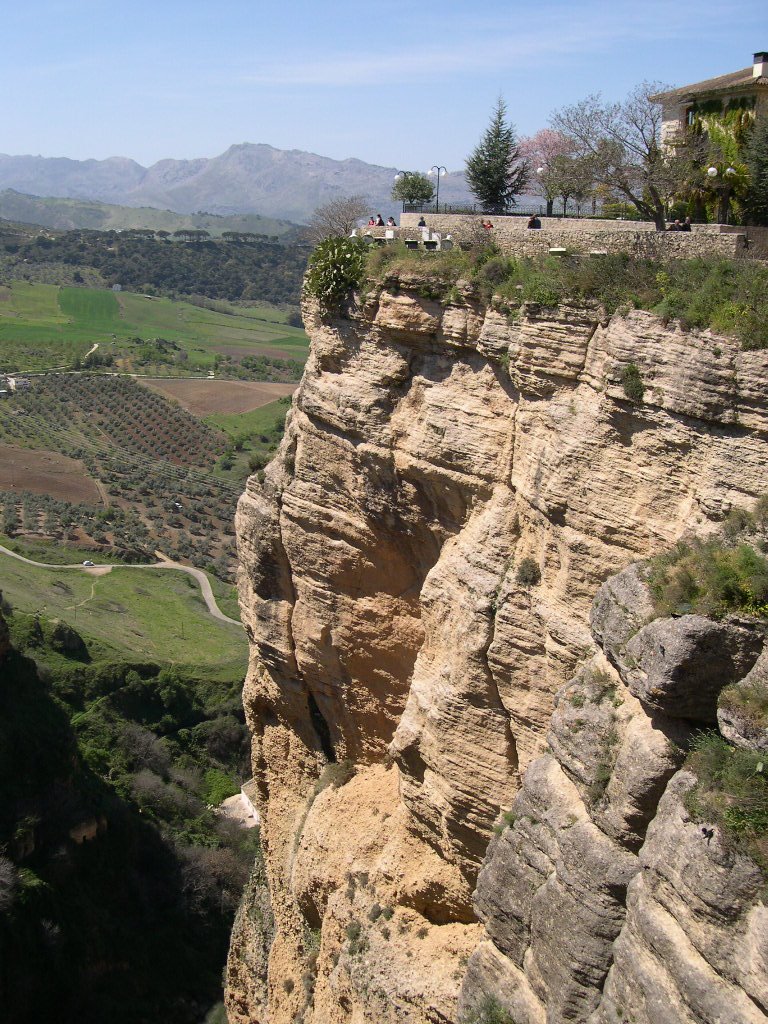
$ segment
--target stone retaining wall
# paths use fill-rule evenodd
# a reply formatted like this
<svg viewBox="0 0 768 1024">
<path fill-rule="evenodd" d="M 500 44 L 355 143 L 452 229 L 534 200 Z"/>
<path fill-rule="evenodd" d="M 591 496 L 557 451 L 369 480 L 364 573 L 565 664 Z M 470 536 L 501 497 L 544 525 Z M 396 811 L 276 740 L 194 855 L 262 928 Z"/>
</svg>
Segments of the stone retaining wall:
<svg viewBox="0 0 768 1024">
<path fill-rule="evenodd" d="M 542 228 L 534 231 L 526 227 L 527 219 L 522 217 L 494 217 L 491 235 L 502 250 L 518 257 L 530 257 L 545 254 L 552 248 L 561 247 L 576 253 L 599 251 L 610 253 L 628 253 L 634 256 L 659 259 L 717 256 L 736 258 L 752 255 L 743 229 L 714 225 L 696 225 L 691 232 L 657 232 L 651 222 L 586 220 L 577 218 L 559 219 L 541 218 Z M 456 242 L 476 235 L 480 217 L 441 214 L 425 216 L 429 228 L 444 235 L 450 233 Z M 396 237 L 421 238 L 417 225 L 420 215 L 403 213 L 401 217 L 401 227 L 394 232 Z M 381 228 L 373 234 L 384 234 Z"/>
</svg>

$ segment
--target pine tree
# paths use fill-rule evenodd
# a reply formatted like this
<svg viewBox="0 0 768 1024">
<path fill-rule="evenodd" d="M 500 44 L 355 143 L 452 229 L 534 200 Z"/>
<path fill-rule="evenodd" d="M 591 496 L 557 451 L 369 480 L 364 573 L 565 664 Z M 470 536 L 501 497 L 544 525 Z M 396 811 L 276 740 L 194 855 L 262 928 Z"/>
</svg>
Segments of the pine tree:
<svg viewBox="0 0 768 1024">
<path fill-rule="evenodd" d="M 470 189 L 482 204 L 485 211 L 500 214 L 516 204 L 514 196 L 525 188 L 528 179 L 529 171 L 527 163 L 521 159 L 514 127 L 511 123 L 506 123 L 506 105 L 500 96 L 488 127 L 481 141 L 466 162 L 466 178 Z"/>
<path fill-rule="evenodd" d="M 755 225 L 768 225 L 768 115 L 764 114 L 756 120 L 747 149 L 746 160 L 750 177 L 750 182 L 746 205 L 748 223 Z"/>
</svg>

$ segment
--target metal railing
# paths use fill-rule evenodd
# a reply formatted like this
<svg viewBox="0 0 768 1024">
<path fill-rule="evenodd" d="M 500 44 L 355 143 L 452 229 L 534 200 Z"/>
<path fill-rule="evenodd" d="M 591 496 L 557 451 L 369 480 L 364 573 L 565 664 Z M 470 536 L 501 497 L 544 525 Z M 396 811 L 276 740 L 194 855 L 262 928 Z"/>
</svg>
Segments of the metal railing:
<svg viewBox="0 0 768 1024">
<path fill-rule="evenodd" d="M 448 204 L 442 203 L 438 206 L 434 203 L 428 204 L 402 203 L 402 213 L 469 215 L 492 217 L 496 216 L 529 217 L 533 215 L 555 219 L 571 218 L 603 220 L 608 219 L 615 219 L 615 216 L 601 213 L 582 212 L 580 207 L 568 205 L 564 214 L 561 205 L 559 210 L 554 209 L 552 213 L 546 213 L 546 204 L 519 206 L 512 207 L 503 212 L 487 209 L 481 204 Z"/>
</svg>

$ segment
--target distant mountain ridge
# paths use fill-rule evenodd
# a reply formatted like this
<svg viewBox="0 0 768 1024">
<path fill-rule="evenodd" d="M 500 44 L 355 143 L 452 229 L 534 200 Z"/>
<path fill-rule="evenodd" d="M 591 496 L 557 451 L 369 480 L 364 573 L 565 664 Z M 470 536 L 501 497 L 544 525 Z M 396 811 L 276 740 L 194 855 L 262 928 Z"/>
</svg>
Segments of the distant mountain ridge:
<svg viewBox="0 0 768 1024">
<path fill-rule="evenodd" d="M 217 157 L 183 160 L 163 159 L 147 168 L 128 158 L 114 157 L 103 160 L 0 155 L 0 188 L 41 197 L 56 197 L 96 201 L 130 207 L 151 207 L 188 215 L 200 211 L 225 216 L 249 213 L 296 222 L 306 222 L 317 206 L 332 199 L 357 194 L 367 197 L 374 212 L 392 213 L 399 207 L 389 197 L 396 168 L 369 164 L 356 158 L 337 160 L 298 150 L 280 150 L 266 144 L 235 144 Z M 454 173 L 440 180 L 440 199 L 447 202 L 471 202 L 463 173 Z"/>
</svg>

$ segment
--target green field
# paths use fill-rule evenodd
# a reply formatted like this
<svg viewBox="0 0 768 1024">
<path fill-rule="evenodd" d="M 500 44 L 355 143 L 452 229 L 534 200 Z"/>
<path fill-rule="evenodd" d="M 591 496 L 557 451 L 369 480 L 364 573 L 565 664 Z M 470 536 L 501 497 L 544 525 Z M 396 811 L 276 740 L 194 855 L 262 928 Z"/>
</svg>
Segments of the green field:
<svg viewBox="0 0 768 1024">
<path fill-rule="evenodd" d="M 116 293 L 103 289 L 69 287 L 14 281 L 0 288 L 0 370 L 32 371 L 65 365 L 83 358 L 94 343 L 98 343 L 100 354 L 126 361 L 126 369 L 136 369 L 130 363 L 145 342 L 161 338 L 173 343 L 175 356 L 159 372 L 185 373 L 215 368 L 217 356 L 228 355 L 236 361 L 245 356 L 264 356 L 305 361 L 308 345 L 304 331 L 287 324 L 287 312 L 268 306 L 231 307 L 219 302 L 213 310 L 187 302 L 126 292 Z"/>
<path fill-rule="evenodd" d="M 259 434 L 267 434 L 275 430 L 284 420 L 291 400 L 279 399 L 275 401 L 245 413 L 221 414 L 214 414 L 204 417 L 204 422 L 223 431 L 234 438 Z"/>
<path fill-rule="evenodd" d="M 22 563 L 0 553 L 0 589 L 17 613 L 38 614 L 42 620 L 61 620 L 71 626 L 88 641 L 95 641 L 101 657 L 110 655 L 190 666 L 198 672 L 228 679 L 242 678 L 247 664 L 248 644 L 242 628 L 215 620 L 207 611 L 197 582 L 182 572 L 124 567 L 116 567 L 107 575 L 94 577 L 75 569 L 43 569 Z M 219 585 L 216 593 L 224 598 L 226 612 L 233 611 L 232 589 Z"/>
<path fill-rule="evenodd" d="M 214 472 L 221 479 L 231 484 L 242 483 L 250 473 L 262 468 L 271 460 L 283 435 L 285 419 L 291 400 L 280 399 L 252 411 L 239 414 L 216 414 L 205 417 L 204 422 L 225 432 L 232 442 L 229 454 L 232 465 L 227 471 L 218 462 Z"/>
</svg>

